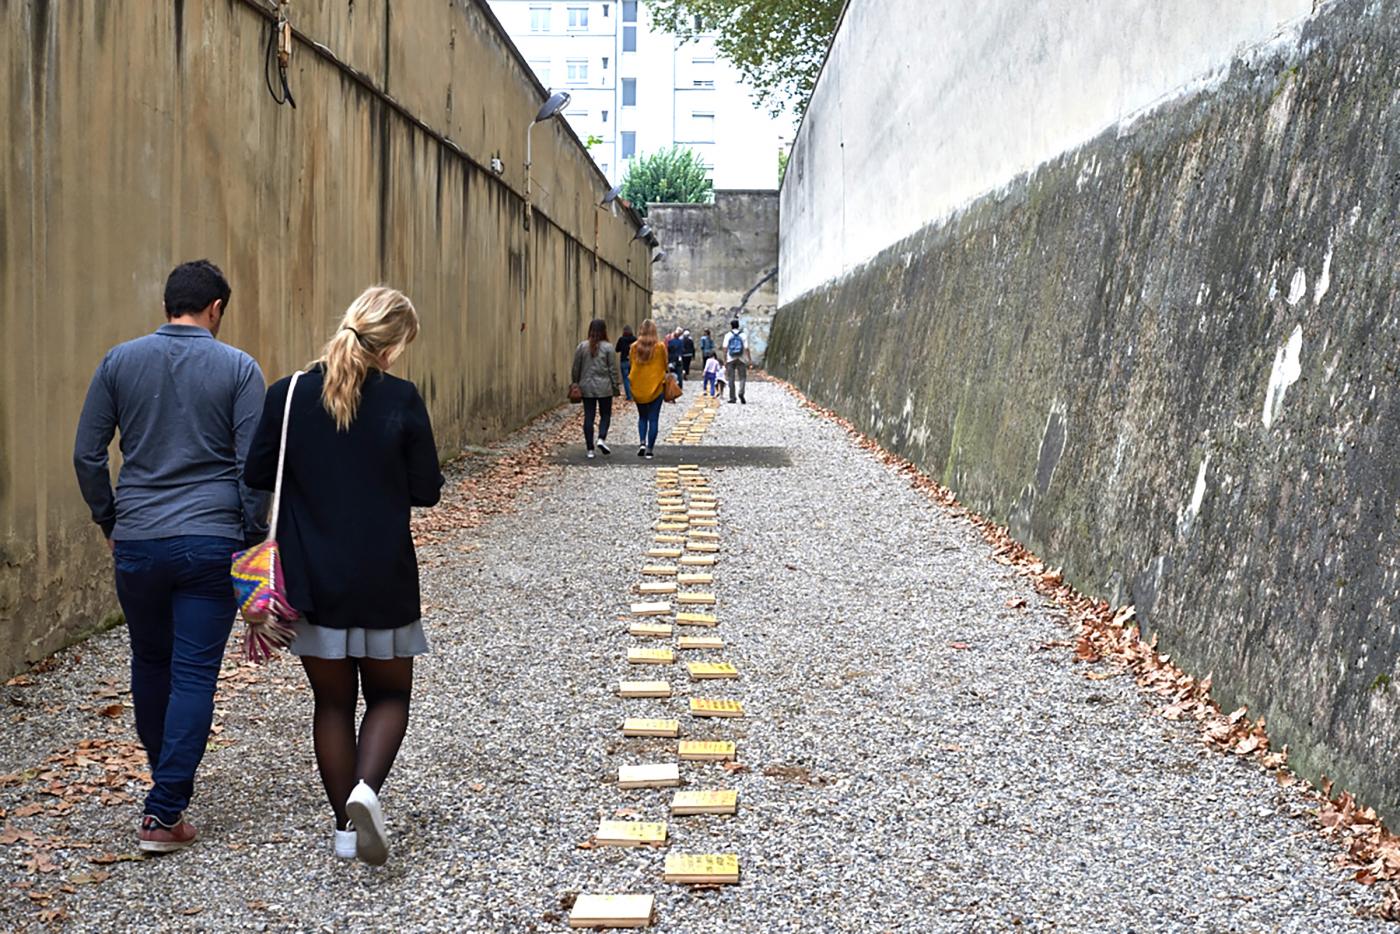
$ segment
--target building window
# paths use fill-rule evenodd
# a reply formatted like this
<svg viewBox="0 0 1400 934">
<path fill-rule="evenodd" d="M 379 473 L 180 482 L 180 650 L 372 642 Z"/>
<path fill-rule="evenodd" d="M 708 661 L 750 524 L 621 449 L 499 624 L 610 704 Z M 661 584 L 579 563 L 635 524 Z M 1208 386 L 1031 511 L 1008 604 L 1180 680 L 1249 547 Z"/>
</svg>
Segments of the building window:
<svg viewBox="0 0 1400 934">
<path fill-rule="evenodd" d="M 637 80 L 634 78 L 624 78 L 622 81 L 622 106 L 636 106 L 637 98 Z"/>
<path fill-rule="evenodd" d="M 550 61 L 547 59 L 542 60 L 530 60 L 529 64 L 531 68 L 540 82 L 547 87 L 550 85 L 551 73 Z"/>
<path fill-rule="evenodd" d="M 636 151 L 636 133 L 633 131 L 625 131 L 621 133 L 622 141 L 621 158 L 628 159 L 635 157 Z"/>
<path fill-rule="evenodd" d="M 602 6 L 602 14 L 604 18 L 608 18 L 610 14 L 610 3 L 604 3 Z"/>
<path fill-rule="evenodd" d="M 585 59 L 568 59 L 566 65 L 566 79 L 569 84 L 582 84 L 587 82 L 588 78 L 588 61 Z"/>
<path fill-rule="evenodd" d="M 715 114 L 711 112 L 692 112 L 692 118 L 694 133 L 694 142 L 715 142 Z"/>
<path fill-rule="evenodd" d="M 530 7 L 530 30 L 534 33 L 546 33 L 550 31 L 550 19 L 551 9 L 547 6 Z"/>
<path fill-rule="evenodd" d="M 567 26 L 570 31 L 583 31 L 588 29 L 589 23 L 588 8 L 585 6 L 570 6 L 567 10 Z"/>
<path fill-rule="evenodd" d="M 635 52 L 637 49 L 637 26 L 624 26 L 623 33 L 623 52 Z"/>
<path fill-rule="evenodd" d="M 702 18 L 699 14 L 694 17 L 694 31 L 698 33 L 703 31 L 703 23 Z"/>
<path fill-rule="evenodd" d="M 715 84 L 715 58 L 696 58 L 692 60 L 693 72 L 693 86 L 699 88 L 713 88 Z"/>
<path fill-rule="evenodd" d="M 609 119 L 609 111 L 605 109 L 601 111 L 601 119 L 603 123 L 607 123 Z"/>
<path fill-rule="evenodd" d="M 624 0 L 622 6 L 623 10 L 623 14 L 622 18 L 624 22 L 631 23 L 637 22 L 638 8 L 637 0 Z"/>
<path fill-rule="evenodd" d="M 607 55 L 602 58 L 602 67 L 605 71 L 609 66 L 610 59 Z"/>
</svg>

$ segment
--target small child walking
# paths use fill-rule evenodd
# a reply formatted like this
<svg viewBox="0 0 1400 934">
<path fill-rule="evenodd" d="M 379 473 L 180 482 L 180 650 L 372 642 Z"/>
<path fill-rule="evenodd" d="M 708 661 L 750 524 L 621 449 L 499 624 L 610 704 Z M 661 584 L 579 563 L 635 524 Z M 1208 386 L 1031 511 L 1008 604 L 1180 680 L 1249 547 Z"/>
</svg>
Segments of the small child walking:
<svg viewBox="0 0 1400 934">
<path fill-rule="evenodd" d="M 713 397 L 718 394 L 717 381 L 722 380 L 723 368 L 716 356 L 711 356 L 706 361 L 703 374 L 702 394 L 707 394 Z"/>
</svg>

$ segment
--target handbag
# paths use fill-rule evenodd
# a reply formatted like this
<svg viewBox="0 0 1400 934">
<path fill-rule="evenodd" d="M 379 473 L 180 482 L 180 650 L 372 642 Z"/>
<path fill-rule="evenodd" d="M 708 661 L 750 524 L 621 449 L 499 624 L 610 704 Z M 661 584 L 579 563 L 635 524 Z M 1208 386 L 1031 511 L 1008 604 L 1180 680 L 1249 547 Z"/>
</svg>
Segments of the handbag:
<svg viewBox="0 0 1400 934">
<path fill-rule="evenodd" d="M 676 376 L 672 373 L 667 373 L 663 393 L 665 402 L 672 403 L 678 400 L 682 394 L 682 388 Z"/>
<path fill-rule="evenodd" d="M 574 404 L 578 404 L 582 402 L 583 396 L 581 388 L 579 384 L 575 383 L 570 385 L 568 392 L 568 401 Z"/>
<path fill-rule="evenodd" d="M 291 644 L 296 634 L 291 622 L 300 618 L 299 612 L 291 606 L 284 592 L 283 574 L 276 542 L 289 421 L 293 395 L 302 371 L 297 371 L 292 377 L 287 393 L 282 422 L 275 482 L 267 539 L 251 548 L 233 554 L 231 575 L 241 614 L 245 622 L 244 657 L 257 664 L 269 661 L 275 652 Z"/>
</svg>

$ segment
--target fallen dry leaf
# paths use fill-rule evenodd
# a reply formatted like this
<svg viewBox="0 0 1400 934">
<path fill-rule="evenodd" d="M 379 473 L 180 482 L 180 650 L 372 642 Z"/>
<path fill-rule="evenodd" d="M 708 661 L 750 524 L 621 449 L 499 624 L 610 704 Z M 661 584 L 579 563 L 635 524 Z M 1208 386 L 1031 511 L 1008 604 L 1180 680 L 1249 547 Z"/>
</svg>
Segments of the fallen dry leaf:
<svg viewBox="0 0 1400 934">
<path fill-rule="evenodd" d="M 949 647 L 958 650 L 968 650 L 971 648 L 970 644 L 963 642 L 956 641 L 949 643 Z"/>
<path fill-rule="evenodd" d="M 124 709 L 122 703 L 113 703 L 98 709 L 98 715 L 106 718 L 117 718 L 121 716 Z"/>
</svg>

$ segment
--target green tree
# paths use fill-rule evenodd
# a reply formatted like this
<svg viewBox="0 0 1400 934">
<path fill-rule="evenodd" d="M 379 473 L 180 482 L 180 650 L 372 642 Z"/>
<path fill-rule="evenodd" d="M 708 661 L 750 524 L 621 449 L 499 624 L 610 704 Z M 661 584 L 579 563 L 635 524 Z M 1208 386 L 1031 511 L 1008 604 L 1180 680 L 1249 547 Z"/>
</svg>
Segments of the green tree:
<svg viewBox="0 0 1400 934">
<path fill-rule="evenodd" d="M 672 203 L 705 203 L 711 200 L 714 186 L 708 176 L 706 166 L 694 150 L 677 146 L 634 160 L 622 182 L 622 196 L 644 217 L 650 204 L 665 202 Z"/>
<path fill-rule="evenodd" d="M 779 186 L 784 180 L 789 161 L 790 153 L 780 149 L 778 155 Z"/>
<path fill-rule="evenodd" d="M 718 32 L 716 43 L 719 53 L 734 64 L 757 97 L 776 117 L 790 107 L 800 117 L 805 110 L 843 7 L 843 0 L 649 0 L 648 9 L 655 24 L 687 41 L 702 32 Z M 695 29 L 698 16 L 701 29 Z"/>
</svg>

